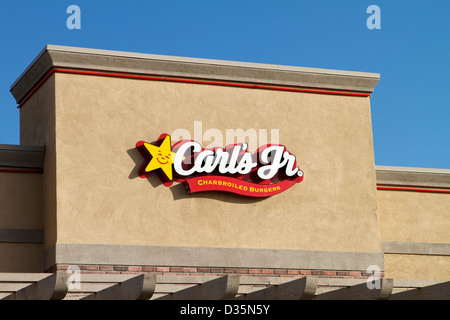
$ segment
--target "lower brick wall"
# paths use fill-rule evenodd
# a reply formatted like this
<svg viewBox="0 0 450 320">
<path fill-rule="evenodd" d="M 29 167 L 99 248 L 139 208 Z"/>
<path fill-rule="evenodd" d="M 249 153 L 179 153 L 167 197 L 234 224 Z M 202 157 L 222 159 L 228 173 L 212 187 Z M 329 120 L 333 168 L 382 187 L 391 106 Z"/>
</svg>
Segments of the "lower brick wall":
<svg viewBox="0 0 450 320">
<path fill-rule="evenodd" d="M 230 274 L 236 274 L 244 276 L 298 277 L 309 276 L 314 276 L 328 278 L 357 279 L 366 279 L 373 275 L 365 271 L 357 270 L 314 270 L 292 269 L 278 269 L 256 268 L 235 268 L 207 267 L 159 266 L 143 266 L 133 265 L 129 266 L 123 265 L 75 265 L 82 273 L 116 273 L 129 274 L 148 273 L 164 275 L 215 275 L 220 276 Z M 44 272 L 61 272 L 70 268 L 70 265 L 64 264 L 60 264 L 52 266 Z M 384 277 L 383 271 L 377 276 Z"/>
</svg>

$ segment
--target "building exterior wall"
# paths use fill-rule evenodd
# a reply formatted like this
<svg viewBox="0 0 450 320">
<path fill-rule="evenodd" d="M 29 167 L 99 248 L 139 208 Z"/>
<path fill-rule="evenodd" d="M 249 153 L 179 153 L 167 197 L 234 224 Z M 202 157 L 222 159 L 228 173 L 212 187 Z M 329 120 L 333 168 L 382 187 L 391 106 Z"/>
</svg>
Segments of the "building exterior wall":
<svg viewBox="0 0 450 320">
<path fill-rule="evenodd" d="M 44 229 L 44 247 L 48 247 L 56 241 L 57 228 L 56 223 L 56 190 L 57 186 L 56 173 L 55 127 L 55 81 L 54 76 L 51 76 L 31 95 L 26 104 L 20 110 L 20 137 L 21 145 L 40 146 L 45 146 L 45 160 L 42 166 L 42 206 Z"/>
<path fill-rule="evenodd" d="M 380 218 L 380 230 L 383 241 L 413 242 L 434 243 L 450 243 L 450 223 L 449 219 L 450 207 L 450 198 L 448 194 L 443 193 L 396 191 L 392 191 L 378 190 L 378 210 Z"/>
<path fill-rule="evenodd" d="M 206 85 L 120 79 L 79 75 L 56 74 L 56 118 L 58 241 L 64 243 L 95 243 L 182 246 L 229 247 L 376 252 L 380 251 L 379 233 L 377 224 L 375 182 L 369 103 L 369 98 L 297 93 Z M 136 173 L 137 165 L 130 156 L 137 140 L 154 140 L 163 132 L 171 132 L 178 128 L 191 128 L 195 120 L 203 120 L 203 128 L 216 128 L 225 133 L 227 128 L 280 128 L 280 141 L 295 154 L 306 177 L 302 183 L 277 196 L 258 201 L 227 194 L 187 195 L 184 186 L 175 186 L 170 190 L 159 184 L 157 179 L 150 181 L 139 179 Z"/>
<path fill-rule="evenodd" d="M 38 244 L 5 242 L 0 242 L 0 272 L 43 272 L 43 249 L 42 244 Z"/>
<path fill-rule="evenodd" d="M 41 196 L 41 174 L 37 173 L 0 172 L 0 272 L 38 272 L 42 271 L 43 265 L 43 249 L 41 243 L 37 243 L 36 238 L 39 238 L 43 227 Z"/>
<path fill-rule="evenodd" d="M 386 271 L 384 276 L 391 278 L 399 279 L 430 280 L 443 280 L 448 281 L 450 273 L 450 258 L 448 254 L 446 255 L 438 254 L 440 255 L 416 254 L 390 254 L 386 253 L 384 257 Z"/>
<path fill-rule="evenodd" d="M 380 219 L 380 228 L 381 238 L 384 244 L 386 276 L 401 279 L 420 279 L 441 280 L 450 279 L 450 253 L 447 247 L 450 242 L 450 223 L 449 219 L 450 205 L 450 194 L 444 193 L 378 190 L 378 211 Z"/>
<path fill-rule="evenodd" d="M 21 229 L 43 229 L 41 197 L 41 174 L 37 174 L 9 172 L 0 172 L 0 201 L 2 208 L 0 212 L 0 228 Z"/>
<path fill-rule="evenodd" d="M 449 280 L 449 231 L 450 194 L 442 193 L 376 189 L 379 185 L 450 189 L 449 173 L 392 172 L 375 167 L 374 160 L 369 95 L 330 94 L 322 91 L 292 91 L 292 86 L 368 93 L 376 83 L 376 77 L 349 73 L 255 66 L 251 65 L 165 58 L 50 47 L 46 49 L 13 86 L 12 91 L 20 105 L 21 145 L 45 146 L 45 159 L 40 173 L 0 173 L 0 200 L 6 204 L 0 211 L 0 228 L 41 230 L 42 241 L 10 243 L 4 240 L 0 246 L 0 271 L 62 271 L 75 264 L 87 272 L 154 272 L 164 274 L 222 274 L 337 277 L 344 278 L 366 278 L 371 275 L 366 269 L 371 266 L 379 267 L 382 276 L 401 279 Z M 171 134 L 177 129 L 187 129 L 193 139 L 199 140 L 193 125 L 201 120 L 203 134 L 212 128 L 219 130 L 225 139 L 227 129 L 279 130 L 279 142 L 297 157 L 298 164 L 305 174 L 303 181 L 282 193 L 263 199 L 246 198 L 221 192 L 188 194 L 183 184 L 175 184 L 167 189 L 155 175 L 142 180 L 137 174 L 143 160 L 136 147 L 138 140 L 153 142 L 163 133 Z M 188 78 L 233 81 L 237 83 L 212 83 L 183 81 Z M 126 77 L 131 73 L 152 75 L 152 78 Z M 284 87 L 275 89 L 261 86 L 261 82 Z M 181 77 L 176 81 L 159 78 L 165 75 Z M 200 135 L 204 147 L 212 141 Z M 225 141 L 215 141 L 215 146 L 224 146 Z M 64 72 L 68 68 L 81 72 Z M 239 86 L 245 82 L 257 85 Z"/>
</svg>

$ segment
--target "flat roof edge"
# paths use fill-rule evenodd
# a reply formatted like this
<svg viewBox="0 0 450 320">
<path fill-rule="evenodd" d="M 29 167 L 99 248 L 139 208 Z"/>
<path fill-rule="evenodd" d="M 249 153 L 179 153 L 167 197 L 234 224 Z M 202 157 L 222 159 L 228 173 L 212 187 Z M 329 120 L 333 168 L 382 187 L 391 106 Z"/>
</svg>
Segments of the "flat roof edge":
<svg viewBox="0 0 450 320">
<path fill-rule="evenodd" d="M 35 146 L 13 145 L 0 144 L 0 172 L 9 171 L 1 168 L 30 169 L 38 169 L 42 170 L 43 168 L 45 157 L 45 146 Z"/>
<path fill-rule="evenodd" d="M 375 166 L 376 171 L 380 171 L 403 172 L 420 173 L 441 174 L 450 174 L 450 169 L 430 168 L 415 167 L 387 166 Z"/>
<path fill-rule="evenodd" d="M 450 169 L 444 169 L 422 168 L 402 167 L 380 166 L 376 166 L 376 179 L 377 185 L 395 186 L 414 187 L 439 188 L 450 189 Z"/>
<path fill-rule="evenodd" d="M 290 71 L 304 72 L 324 74 L 335 74 L 352 76 L 367 77 L 379 79 L 380 75 L 377 73 L 372 73 L 355 71 L 351 71 L 328 69 L 304 67 L 284 65 L 280 65 L 259 63 L 224 60 L 175 56 L 167 55 L 161 55 L 142 53 L 95 49 L 76 47 L 72 47 L 53 45 L 47 45 L 43 51 L 47 50 L 63 52 L 68 52 L 85 54 L 113 56 L 133 58 L 148 60 L 156 60 L 171 61 L 193 63 L 217 65 L 224 65 L 251 68 L 255 68 Z"/>
<path fill-rule="evenodd" d="M 19 103 L 45 75 L 51 68 L 60 68 L 136 74 L 142 75 L 163 76 L 186 78 L 261 84 L 283 86 L 366 93 L 372 93 L 381 76 L 375 73 L 314 68 L 256 63 L 160 55 L 117 51 L 53 45 L 47 45 L 10 87 L 11 92 Z"/>
</svg>

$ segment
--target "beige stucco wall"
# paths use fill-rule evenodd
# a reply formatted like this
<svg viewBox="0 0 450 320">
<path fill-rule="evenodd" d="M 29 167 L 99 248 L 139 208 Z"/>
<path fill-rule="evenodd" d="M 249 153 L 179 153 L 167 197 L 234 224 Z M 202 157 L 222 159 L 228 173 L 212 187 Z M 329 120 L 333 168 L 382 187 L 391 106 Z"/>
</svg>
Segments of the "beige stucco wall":
<svg viewBox="0 0 450 320">
<path fill-rule="evenodd" d="M 418 243 L 423 247 L 430 243 L 431 249 L 434 244 L 450 244 L 450 222 L 449 218 L 450 208 L 450 195 L 445 193 L 394 191 L 379 190 L 377 194 L 378 198 L 378 210 L 380 222 L 381 241 L 394 241 L 404 243 L 405 247 L 413 243 Z M 412 254 L 406 252 L 388 253 L 384 255 L 386 272 L 386 276 L 398 279 L 413 279 L 446 280 L 450 279 L 450 255 L 438 252 L 428 253 L 419 251 Z"/>
<path fill-rule="evenodd" d="M 12 233 L 16 230 L 26 230 L 43 229 L 41 198 L 41 174 L 0 172 L 0 229 L 8 231 Z M 0 272 L 42 272 L 43 264 L 42 245 L 40 244 L 5 242 L 0 242 Z"/>
<path fill-rule="evenodd" d="M 46 145 L 44 166 L 42 176 L 42 206 L 44 230 L 44 246 L 47 247 L 55 243 L 56 239 L 56 183 L 55 132 L 55 89 L 55 79 L 52 75 L 34 93 L 20 109 L 20 139 L 21 145 L 39 146 Z"/>
<path fill-rule="evenodd" d="M 1 206 L 0 215 L 0 228 L 15 229 L 43 229 L 41 198 L 41 174 L 20 173 L 6 172 L 0 172 L 0 202 Z"/>
<path fill-rule="evenodd" d="M 450 277 L 450 256 L 435 255 L 399 254 L 384 254 L 385 272 L 385 276 L 390 278 L 412 280 L 440 280 L 449 281 Z"/>
<path fill-rule="evenodd" d="M 297 249 L 314 250 L 380 252 L 380 240 L 376 204 L 375 176 L 369 98 L 276 91 L 181 83 L 150 81 L 79 75 L 55 74 L 56 80 L 56 117 L 57 211 L 58 243 L 94 243 Z M 178 184 L 169 189 L 160 184 L 157 178 L 147 180 L 137 177 L 136 171 L 142 160 L 134 147 L 138 140 L 154 141 L 162 132 L 170 133 L 178 128 L 187 128 L 193 135 L 193 123 L 197 120 L 203 121 L 203 130 L 218 128 L 225 134 L 225 129 L 279 129 L 280 142 L 296 155 L 300 167 L 305 173 L 304 181 L 283 193 L 264 200 L 249 199 L 222 193 L 187 195 L 184 186 Z"/>
<path fill-rule="evenodd" d="M 42 244 L 20 243 L 0 243 L 0 272 L 43 272 L 43 251 Z"/>
<path fill-rule="evenodd" d="M 450 208 L 450 195 L 443 193 L 419 192 L 397 191 L 390 191 L 380 190 L 377 192 L 378 200 L 378 209 L 380 220 L 380 228 L 381 236 L 383 241 L 403 241 L 418 242 L 441 243 L 450 243 L 450 222 L 449 218 Z"/>
</svg>

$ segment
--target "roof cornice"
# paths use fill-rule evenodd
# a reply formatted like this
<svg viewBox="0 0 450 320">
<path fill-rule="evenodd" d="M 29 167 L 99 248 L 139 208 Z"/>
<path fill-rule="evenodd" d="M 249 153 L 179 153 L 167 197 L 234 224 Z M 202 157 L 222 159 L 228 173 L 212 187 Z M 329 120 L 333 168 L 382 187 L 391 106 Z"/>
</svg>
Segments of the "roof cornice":
<svg viewBox="0 0 450 320">
<path fill-rule="evenodd" d="M 300 67 L 228 61 L 146 54 L 83 48 L 47 45 L 12 85 L 10 89 L 17 102 L 20 103 L 26 96 L 45 76 L 49 71 L 56 68 L 103 72 L 118 73 L 206 80 L 244 83 L 275 86 L 295 87 L 313 89 L 361 93 L 372 93 L 381 76 L 375 73 L 371 73 Z"/>
</svg>

